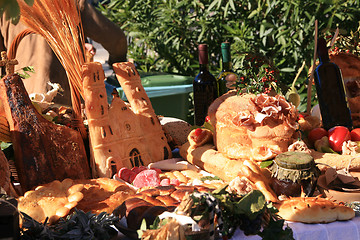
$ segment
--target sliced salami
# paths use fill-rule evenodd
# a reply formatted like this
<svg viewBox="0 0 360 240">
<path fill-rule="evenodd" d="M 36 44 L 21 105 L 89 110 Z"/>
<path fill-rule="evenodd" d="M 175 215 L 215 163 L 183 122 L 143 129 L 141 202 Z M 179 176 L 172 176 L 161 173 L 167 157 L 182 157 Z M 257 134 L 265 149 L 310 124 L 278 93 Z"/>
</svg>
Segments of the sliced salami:
<svg viewBox="0 0 360 240">
<path fill-rule="evenodd" d="M 140 188 L 147 186 L 155 187 L 160 185 L 160 179 L 159 175 L 156 170 L 150 169 L 149 170 L 145 170 L 141 172 L 138 174 L 137 175 L 134 180 L 133 183 L 134 186 Z"/>
</svg>

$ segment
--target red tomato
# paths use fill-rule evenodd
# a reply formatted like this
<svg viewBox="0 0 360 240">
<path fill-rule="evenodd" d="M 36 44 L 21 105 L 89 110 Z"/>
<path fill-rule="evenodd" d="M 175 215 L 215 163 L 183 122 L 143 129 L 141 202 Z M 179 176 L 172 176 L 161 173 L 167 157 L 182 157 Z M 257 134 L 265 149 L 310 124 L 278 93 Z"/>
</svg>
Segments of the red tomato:
<svg viewBox="0 0 360 240">
<path fill-rule="evenodd" d="M 360 128 L 357 128 L 353 129 L 350 133 L 352 142 L 353 141 L 360 141 Z"/>
<path fill-rule="evenodd" d="M 195 136 L 198 137 L 200 136 L 203 130 L 201 128 L 197 128 L 194 133 L 195 133 Z"/>
<path fill-rule="evenodd" d="M 325 136 L 328 136 L 328 131 L 323 128 L 319 127 L 320 128 L 315 128 L 310 131 L 308 135 L 308 139 L 311 144 L 314 144 L 316 140 L 318 140 Z"/>
<path fill-rule="evenodd" d="M 342 145 L 344 141 L 347 141 L 351 139 L 350 131 L 346 127 L 342 126 L 336 126 L 328 130 L 329 142 L 330 146 L 333 150 L 337 152 L 341 152 L 342 148 Z"/>
</svg>

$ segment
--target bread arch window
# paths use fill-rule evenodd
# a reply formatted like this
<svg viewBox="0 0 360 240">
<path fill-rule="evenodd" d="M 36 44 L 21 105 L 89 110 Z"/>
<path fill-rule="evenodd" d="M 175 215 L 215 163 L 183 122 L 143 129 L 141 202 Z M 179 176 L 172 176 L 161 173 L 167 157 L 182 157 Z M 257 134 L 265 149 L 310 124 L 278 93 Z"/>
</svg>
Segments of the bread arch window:
<svg viewBox="0 0 360 240">
<path fill-rule="evenodd" d="M 125 128 L 127 131 L 131 131 L 132 129 L 131 124 L 127 122 L 125 122 Z"/>
<path fill-rule="evenodd" d="M 165 145 L 164 150 L 164 159 L 168 159 L 169 157 L 169 152 L 167 147 Z"/>
<path fill-rule="evenodd" d="M 141 155 L 138 149 L 137 148 L 133 148 L 130 153 L 130 160 L 132 167 L 144 165 L 143 161 L 142 160 Z"/>
<path fill-rule="evenodd" d="M 117 173 L 117 166 L 115 162 L 116 161 L 112 161 L 110 162 L 111 176 L 112 176 Z"/>
</svg>

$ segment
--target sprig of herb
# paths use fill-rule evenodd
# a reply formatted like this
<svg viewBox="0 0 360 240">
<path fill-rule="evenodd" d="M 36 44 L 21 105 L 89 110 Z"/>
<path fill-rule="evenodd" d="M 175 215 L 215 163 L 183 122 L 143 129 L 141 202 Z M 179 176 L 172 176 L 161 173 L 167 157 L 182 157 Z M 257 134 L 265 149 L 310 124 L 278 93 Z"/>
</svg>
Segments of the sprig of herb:
<svg viewBox="0 0 360 240">
<path fill-rule="evenodd" d="M 59 223 L 49 226 L 46 221 L 43 224 L 38 222 L 26 214 L 21 212 L 23 218 L 22 235 L 22 239 L 30 240 L 35 239 L 53 240 L 64 239 L 71 239 L 75 240 L 79 239 L 104 240 L 109 240 L 117 234 L 117 231 L 110 226 L 120 219 L 117 216 L 111 215 L 105 212 L 100 213 L 99 215 L 93 214 L 90 212 L 86 213 L 81 210 L 74 209 L 76 210 L 64 219 L 60 219 Z"/>
<path fill-rule="evenodd" d="M 247 235 L 258 235 L 265 239 L 294 239 L 292 230 L 288 227 L 283 228 L 284 224 L 284 220 L 277 215 L 277 209 L 273 207 L 271 203 L 267 203 L 263 194 L 259 190 L 255 190 L 244 196 L 240 196 L 236 194 L 227 192 L 225 187 L 212 192 L 213 196 L 218 199 L 220 210 L 221 208 L 222 214 L 223 228 L 221 232 L 222 236 L 232 237 L 235 231 L 238 226 Z M 207 217 L 209 213 L 209 209 L 199 200 L 194 199 L 194 205 L 191 216 L 198 221 Z"/>
</svg>

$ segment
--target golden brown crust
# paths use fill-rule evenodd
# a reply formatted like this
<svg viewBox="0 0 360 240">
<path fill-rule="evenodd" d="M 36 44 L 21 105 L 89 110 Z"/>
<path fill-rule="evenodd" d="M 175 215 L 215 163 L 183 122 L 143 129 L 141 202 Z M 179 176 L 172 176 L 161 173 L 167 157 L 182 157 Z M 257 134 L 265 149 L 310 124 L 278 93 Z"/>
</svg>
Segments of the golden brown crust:
<svg viewBox="0 0 360 240">
<path fill-rule="evenodd" d="M 187 183 L 189 179 L 185 176 L 179 171 L 173 171 L 174 176 L 181 182 L 186 183 Z"/>
<path fill-rule="evenodd" d="M 189 134 L 187 139 L 192 147 L 196 147 L 201 146 L 208 143 L 212 142 L 213 138 L 213 135 L 211 131 L 207 129 L 201 129 L 200 133 L 197 133 L 200 131 L 197 129 L 193 129 Z"/>
<path fill-rule="evenodd" d="M 250 160 L 245 160 L 242 166 L 241 165 L 239 176 L 243 176 L 247 178 L 254 186 L 264 194 L 266 200 L 269 201 L 274 202 L 278 202 L 278 199 L 276 195 L 269 185 L 269 181 L 263 174 L 259 167 Z"/>
<path fill-rule="evenodd" d="M 207 145 L 200 147 L 194 149 L 190 147 L 189 143 L 185 143 L 180 149 L 180 153 L 182 157 L 190 162 L 219 177 L 226 182 L 230 182 L 238 176 L 244 176 L 251 181 L 254 186 L 261 191 L 262 191 L 268 201 L 277 202 L 278 200 L 276 194 L 272 190 L 269 185 L 268 176 L 268 172 L 261 170 L 257 164 L 251 160 L 231 160 L 215 150 L 213 145 Z"/>
<path fill-rule="evenodd" d="M 219 177 L 226 182 L 229 182 L 236 177 L 238 173 L 243 160 L 232 160 L 215 150 L 215 146 L 211 144 L 207 144 L 203 146 L 195 148 L 191 148 L 189 143 L 186 143 L 180 147 L 180 155 L 185 159 L 191 163 L 198 166 L 202 169 Z"/>
<path fill-rule="evenodd" d="M 172 153 L 159 120 L 155 114 L 150 101 L 145 91 L 142 86 L 140 77 L 134 65 L 129 62 L 117 63 L 113 65 L 114 70 L 131 106 L 123 101 L 116 93 L 109 108 L 104 81 L 104 73 L 101 64 L 97 63 L 88 63 L 83 66 L 83 79 L 84 97 L 89 126 L 89 133 L 91 141 L 91 152 L 93 157 L 92 166 L 94 170 L 93 177 L 107 177 L 111 178 L 120 168 L 124 167 L 131 168 L 135 166 L 144 165 L 164 159 L 171 158 Z"/>
<path fill-rule="evenodd" d="M 208 115 L 209 115 L 211 124 L 215 126 L 215 145 L 218 151 L 230 158 L 239 159 L 243 158 L 257 160 L 264 160 L 269 159 L 275 156 L 279 153 L 287 151 L 288 146 L 292 143 L 294 134 L 297 127 L 296 121 L 297 117 L 297 112 L 294 106 L 287 102 L 284 97 L 278 95 L 273 97 L 263 94 L 259 95 L 247 94 L 236 95 L 236 90 L 218 98 L 209 108 Z"/>
<path fill-rule="evenodd" d="M 341 52 L 337 52 L 339 53 L 333 53 L 329 55 L 331 61 L 338 65 L 341 70 L 343 78 L 354 77 L 360 76 L 360 59 L 356 55 L 349 53 Z"/>
<path fill-rule="evenodd" d="M 135 191 L 125 184 L 116 180 L 107 178 L 97 178 L 99 179 L 79 180 L 75 180 L 76 183 L 80 183 L 84 185 L 84 189 L 82 191 L 84 197 L 78 204 L 77 208 L 82 210 L 85 212 L 91 211 L 93 213 L 98 214 L 102 212 L 112 213 L 114 209 L 127 199 L 129 197 L 135 194 Z"/>
<path fill-rule="evenodd" d="M 156 199 L 162 202 L 164 205 L 169 206 L 177 206 L 180 202 L 180 201 L 168 195 L 165 195 L 161 196 L 157 196 Z"/>
<path fill-rule="evenodd" d="M 321 126 L 321 122 L 319 118 L 315 116 L 309 115 L 307 116 L 303 116 L 305 117 L 298 120 L 299 125 L 299 129 L 304 132 L 311 131 L 313 129 Z"/>
<path fill-rule="evenodd" d="M 49 224 L 55 223 L 60 217 L 65 217 L 70 211 L 73 208 L 83 199 L 83 194 L 80 192 L 83 188 L 83 184 L 77 183 L 70 179 L 66 179 L 61 182 L 56 180 L 48 184 L 43 185 L 38 187 L 34 190 L 29 191 L 25 192 L 24 196 L 19 198 L 18 209 L 22 212 L 26 213 L 34 219 L 39 222 L 44 222 L 47 217 L 49 218 Z"/>
<path fill-rule="evenodd" d="M 309 223 L 326 223 L 335 221 L 340 220 L 347 220 L 352 219 L 355 215 L 354 210 L 349 207 L 344 206 L 334 202 L 328 199 L 323 198 L 311 197 L 298 197 L 292 198 L 283 201 L 277 205 L 275 205 L 279 211 L 277 214 L 281 216 L 285 220 L 298 222 Z"/>
</svg>

